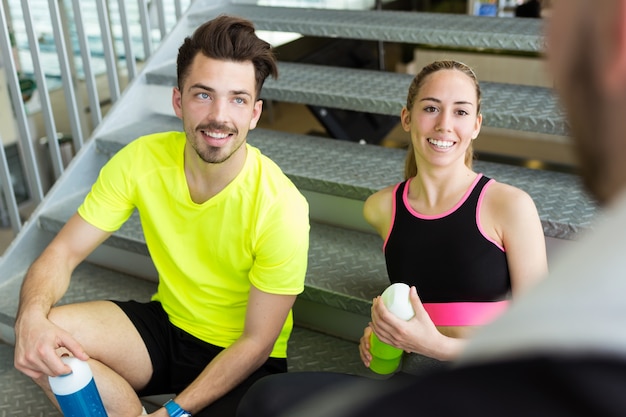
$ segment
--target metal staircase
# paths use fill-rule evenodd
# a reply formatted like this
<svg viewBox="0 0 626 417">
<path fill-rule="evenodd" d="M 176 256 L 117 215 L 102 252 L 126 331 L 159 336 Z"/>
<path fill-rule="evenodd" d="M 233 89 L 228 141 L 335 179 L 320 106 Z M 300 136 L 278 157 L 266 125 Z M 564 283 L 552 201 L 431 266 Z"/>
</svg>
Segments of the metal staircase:
<svg viewBox="0 0 626 417">
<path fill-rule="evenodd" d="M 540 52 L 542 47 L 541 25 L 532 19 L 506 19 L 396 11 L 345 11 L 266 7 L 197 0 L 192 5 L 97 128 L 38 207 L 0 261 L 0 340 L 11 345 L 14 341 L 13 330 L 19 287 L 27 268 L 81 203 L 101 168 L 114 153 L 138 136 L 164 130 L 181 130 L 181 124 L 168 105 L 175 80 L 174 57 L 180 43 L 197 25 L 224 12 L 250 18 L 260 30 L 297 32 L 311 36 L 383 41 L 505 51 Z M 294 310 L 296 326 L 289 348 L 291 370 L 329 370 L 368 375 L 358 357 L 357 341 L 369 319 L 370 301 L 388 285 L 381 241 L 361 218 L 362 202 L 376 190 L 401 180 L 405 150 L 261 129 L 250 132 L 249 142 L 275 161 L 309 199 L 312 223 L 309 262 L 304 293 L 299 297 Z M 267 102 L 298 103 L 386 115 L 399 115 L 412 76 L 390 72 L 280 61 L 278 80 L 267 80 L 261 96 Z M 77 269 L 69 290 L 62 303 L 105 298 L 146 300 L 156 287 L 156 275 L 147 251 L 138 216 L 134 216 Z M 536 170 L 477 160 L 474 168 L 497 180 L 525 189 L 535 200 L 547 239 L 557 243 L 573 240 L 591 225 L 597 208 L 582 190 L 576 175 Z M 567 135 L 567 127 L 553 92 L 545 88 L 486 82 L 482 84 L 484 125 L 552 135 Z M 411 354 L 403 366 L 406 371 L 418 374 L 431 365 L 424 359 Z M 0 367 L 0 387 L 5 374 L 14 377 L 16 371 Z"/>
</svg>

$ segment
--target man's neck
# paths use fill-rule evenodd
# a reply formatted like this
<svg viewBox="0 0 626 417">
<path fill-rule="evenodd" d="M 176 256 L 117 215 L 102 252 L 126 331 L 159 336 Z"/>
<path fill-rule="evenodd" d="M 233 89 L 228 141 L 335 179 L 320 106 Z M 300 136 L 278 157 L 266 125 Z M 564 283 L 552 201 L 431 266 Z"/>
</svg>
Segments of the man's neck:
<svg viewBox="0 0 626 417">
<path fill-rule="evenodd" d="M 188 146 L 185 149 L 185 176 L 191 199 L 198 204 L 202 204 L 219 193 L 229 184 L 234 180 L 244 167 L 247 157 L 247 148 L 245 143 L 242 148 L 225 161 L 220 163 L 208 163 L 202 160 L 192 148 Z"/>
</svg>

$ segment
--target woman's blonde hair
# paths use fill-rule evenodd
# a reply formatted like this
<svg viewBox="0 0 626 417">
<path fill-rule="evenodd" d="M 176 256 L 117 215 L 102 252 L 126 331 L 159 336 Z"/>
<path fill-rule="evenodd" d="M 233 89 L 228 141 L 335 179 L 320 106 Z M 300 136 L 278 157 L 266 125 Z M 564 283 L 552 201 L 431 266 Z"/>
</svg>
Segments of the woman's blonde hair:
<svg viewBox="0 0 626 417">
<path fill-rule="evenodd" d="M 413 108 L 414 103 L 420 89 L 424 84 L 428 76 L 440 70 L 456 70 L 460 71 L 469 77 L 474 82 L 477 96 L 477 115 L 479 115 L 481 110 L 481 89 L 477 78 L 473 70 L 465 64 L 454 60 L 443 60 L 433 62 L 423 68 L 414 78 L 409 88 L 407 97 L 406 108 L 410 113 Z M 405 162 L 405 169 L 404 175 L 405 179 L 413 177 L 417 174 L 417 166 L 412 141 L 410 141 Z M 474 158 L 473 148 L 471 143 L 466 152 L 465 159 L 465 163 L 470 169 L 472 166 L 472 162 Z"/>
</svg>

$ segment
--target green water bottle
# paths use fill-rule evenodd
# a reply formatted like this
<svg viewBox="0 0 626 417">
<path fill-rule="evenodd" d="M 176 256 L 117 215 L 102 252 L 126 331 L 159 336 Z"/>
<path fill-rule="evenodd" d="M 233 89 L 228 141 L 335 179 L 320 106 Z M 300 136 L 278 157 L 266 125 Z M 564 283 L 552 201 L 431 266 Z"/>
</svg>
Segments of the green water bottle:
<svg viewBox="0 0 626 417">
<path fill-rule="evenodd" d="M 398 368 L 402 359 L 403 350 L 380 341 L 373 331 L 370 338 L 370 352 L 372 355 L 372 359 L 370 363 L 370 369 L 379 374 L 386 375 L 395 372 Z M 409 299 L 409 293 L 410 287 L 403 283 L 395 283 L 391 285 L 382 293 L 381 298 L 387 309 L 397 317 L 403 320 L 410 320 L 415 314 Z"/>
</svg>

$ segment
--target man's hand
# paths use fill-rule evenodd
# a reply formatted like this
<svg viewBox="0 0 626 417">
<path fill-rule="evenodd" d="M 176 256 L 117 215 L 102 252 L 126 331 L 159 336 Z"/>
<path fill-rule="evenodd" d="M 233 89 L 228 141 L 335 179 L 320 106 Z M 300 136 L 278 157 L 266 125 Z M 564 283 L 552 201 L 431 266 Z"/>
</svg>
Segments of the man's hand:
<svg viewBox="0 0 626 417">
<path fill-rule="evenodd" d="M 57 326 L 48 319 L 44 318 L 33 320 L 22 316 L 16 323 L 16 340 L 14 362 L 16 368 L 31 378 L 39 378 L 44 375 L 55 376 L 71 373 L 71 368 L 62 362 L 60 358 L 62 354 L 70 354 L 82 360 L 90 359 L 83 348 L 70 334 Z"/>
</svg>

